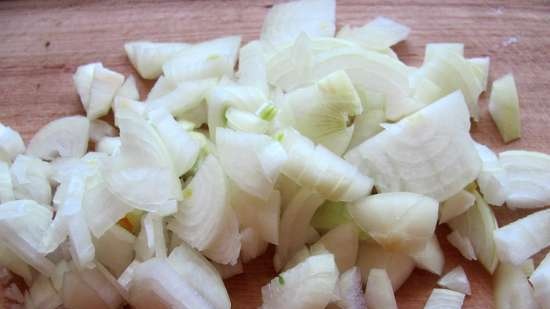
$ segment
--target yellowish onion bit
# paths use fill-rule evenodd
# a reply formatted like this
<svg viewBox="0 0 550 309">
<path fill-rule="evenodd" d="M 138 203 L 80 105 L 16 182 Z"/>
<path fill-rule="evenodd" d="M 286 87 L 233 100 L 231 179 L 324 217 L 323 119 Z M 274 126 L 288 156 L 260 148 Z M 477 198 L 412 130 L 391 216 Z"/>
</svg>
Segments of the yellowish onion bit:
<svg viewBox="0 0 550 309">
<path fill-rule="evenodd" d="M 67 116 L 47 123 L 25 145 L 20 135 L 5 123 L 0 128 L 0 304 L 44 309 L 65 308 L 115 309 L 128 304 L 135 308 L 230 309 L 230 299 L 222 280 L 245 272 L 248 263 L 276 245 L 273 263 L 278 275 L 261 289 L 262 309 L 397 308 L 394 294 L 417 267 L 441 276 L 446 262 L 435 232 L 440 223 L 452 228 L 446 239 L 468 260 L 480 262 L 494 277 L 496 309 L 550 309 L 550 257 L 536 267 L 531 257 L 550 245 L 550 210 L 545 208 L 500 228 L 491 207 L 542 208 L 550 205 L 550 155 L 519 150 L 496 153 L 470 137 L 471 120 L 480 121 L 478 99 L 489 83 L 490 58 L 467 56 L 461 42 L 427 43 L 423 64 L 417 67 L 404 64 L 391 47 L 407 38 L 412 29 L 386 17 L 336 29 L 336 0 L 302 0 L 274 5 L 267 13 L 258 39 L 243 43 L 237 34 L 199 42 L 131 41 L 123 47 L 137 74 L 125 76 L 98 62 L 78 66 L 72 80 L 86 115 Z M 521 137 L 520 106 L 514 77 L 510 74 L 492 82 L 489 110 L 505 143 Z M 458 266 L 440 278 L 424 308 L 460 308 L 471 289 L 465 270 Z M 157 80 L 146 96 L 140 96 L 137 77 Z M 19 290 L 13 282 L 14 275 L 22 277 L 29 290 Z M 114 124 L 102 118 L 113 110 Z"/>
</svg>

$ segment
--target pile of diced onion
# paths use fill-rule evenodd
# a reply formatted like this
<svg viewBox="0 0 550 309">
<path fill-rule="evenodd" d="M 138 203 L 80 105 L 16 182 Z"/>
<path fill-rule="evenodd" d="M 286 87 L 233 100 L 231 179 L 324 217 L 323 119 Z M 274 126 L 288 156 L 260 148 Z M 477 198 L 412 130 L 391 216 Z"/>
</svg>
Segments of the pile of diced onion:
<svg viewBox="0 0 550 309">
<path fill-rule="evenodd" d="M 519 150 L 496 153 L 471 139 L 470 123 L 479 119 L 478 96 L 488 88 L 489 58 L 465 58 L 463 43 L 427 44 L 423 65 L 416 67 L 402 63 L 390 47 L 406 39 L 411 29 L 382 16 L 360 27 L 345 26 L 336 33 L 334 0 L 305 0 L 276 5 L 268 11 L 259 39 L 243 45 L 239 36 L 222 37 L 199 43 L 129 42 L 124 47 L 131 63 L 142 78 L 157 80 L 145 99 L 140 97 L 134 77 L 121 75 L 97 63 L 82 65 L 74 73 L 74 85 L 87 114 L 56 119 L 40 129 L 25 146 L 17 131 L 0 124 L 0 258 L 1 308 L 118 308 L 126 304 L 136 308 L 229 309 L 231 302 L 222 280 L 246 271 L 246 263 L 263 254 L 271 243 L 276 248 L 273 263 L 277 276 L 261 289 L 262 309 L 397 308 L 394 293 L 417 267 L 440 277 L 424 308 L 460 308 L 472 289 L 461 265 L 447 265 L 453 270 L 443 275 L 445 258 L 434 232 L 438 224 L 447 224 L 452 231 L 446 238 L 468 260 L 477 260 L 493 276 L 496 309 L 550 309 L 550 256 L 535 267 L 532 257 L 550 245 L 550 191 L 550 155 Z M 518 96 L 511 73 L 493 82 L 488 107 L 505 143 L 521 136 Z M 511 209 L 528 208 L 538 211 L 500 228 L 492 208 L 505 206 Z M 100 120 L 113 110 L 114 124 Z"/>
</svg>

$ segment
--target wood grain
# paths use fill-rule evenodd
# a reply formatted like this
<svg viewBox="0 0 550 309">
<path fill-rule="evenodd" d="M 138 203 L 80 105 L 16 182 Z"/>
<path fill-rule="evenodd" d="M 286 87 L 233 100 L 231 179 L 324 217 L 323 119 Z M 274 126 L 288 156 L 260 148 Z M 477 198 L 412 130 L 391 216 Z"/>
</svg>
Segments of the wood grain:
<svg viewBox="0 0 550 309">
<path fill-rule="evenodd" d="M 27 141 L 40 126 L 58 117 L 83 112 L 72 85 L 71 76 L 78 65 L 94 61 L 101 61 L 108 67 L 124 73 L 134 73 L 122 49 L 124 41 L 140 39 L 193 42 L 230 34 L 241 34 L 246 42 L 257 37 L 266 11 L 273 3 L 267 0 L 254 1 L 52 1 L 0 2 L 0 121 L 21 132 Z M 491 56 L 491 79 L 496 78 L 508 72 L 515 73 L 521 101 L 524 138 L 508 145 L 503 145 L 487 112 L 486 95 L 481 98 L 482 118 L 472 131 L 475 138 L 497 150 L 520 148 L 550 152 L 550 139 L 546 136 L 550 125 L 550 2 L 546 1 L 380 1 L 341 0 L 337 7 L 338 24 L 360 25 L 372 18 L 381 15 L 393 18 L 411 27 L 413 31 L 408 41 L 397 46 L 396 51 L 408 64 L 419 64 L 422 60 L 425 44 L 429 42 L 465 42 L 467 56 Z M 245 274 L 229 279 L 227 283 L 234 308 L 256 308 L 261 302 L 260 289 L 274 274 L 271 265 L 271 251 L 263 257 L 245 266 Z M 486 309 L 492 307 L 491 279 L 477 263 L 463 261 L 444 239 L 449 230 L 442 228 L 438 234 L 447 255 L 446 271 L 461 263 L 472 281 L 473 295 L 466 300 L 464 308 Z M 397 293 L 399 307 L 403 309 L 422 308 L 436 281 L 436 276 L 417 270 Z M 502 225 L 526 213 L 497 209 L 499 221 Z M 141 95 L 145 94 L 152 83 L 140 81 Z"/>
</svg>

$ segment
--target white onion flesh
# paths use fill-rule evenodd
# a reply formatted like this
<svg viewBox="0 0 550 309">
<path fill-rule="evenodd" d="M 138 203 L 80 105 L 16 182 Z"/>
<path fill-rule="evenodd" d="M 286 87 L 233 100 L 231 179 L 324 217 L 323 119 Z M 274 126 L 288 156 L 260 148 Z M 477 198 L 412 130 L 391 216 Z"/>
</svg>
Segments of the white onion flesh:
<svg viewBox="0 0 550 309">
<path fill-rule="evenodd" d="M 529 278 L 529 280 L 533 286 L 534 292 L 534 296 L 538 303 L 541 307 L 541 309 L 546 309 L 550 308 L 550 252 L 541 262 L 536 269 Z"/>
<path fill-rule="evenodd" d="M 0 161 L 0 203 L 4 203 L 15 199 L 15 195 L 12 181 L 12 177 L 10 172 L 10 168 L 8 164 L 4 162 Z"/>
<path fill-rule="evenodd" d="M 512 141 L 521 137 L 521 122 L 518 96 L 515 81 L 512 74 L 507 74 L 493 82 L 489 102 L 489 111 L 495 123 L 504 142 L 507 143 Z"/>
<path fill-rule="evenodd" d="M 337 283 L 336 292 L 337 290 L 338 299 L 336 303 L 340 308 L 345 309 L 362 309 L 366 308 L 367 304 L 362 289 L 362 283 L 361 274 L 360 270 L 356 267 L 352 267 L 345 272 L 341 274 L 339 279 Z"/>
<path fill-rule="evenodd" d="M 388 48 L 407 38 L 411 30 L 410 28 L 397 22 L 385 17 L 378 17 L 361 27 L 354 28 L 347 26 L 345 26 L 338 32 L 337 37 L 355 42 L 360 44 L 366 48 L 377 50 L 383 50 Z"/>
<path fill-rule="evenodd" d="M 147 79 L 153 79 L 159 77 L 162 73 L 162 68 L 163 64 L 184 50 L 190 47 L 190 45 L 185 43 L 170 43 L 160 42 L 138 41 L 128 42 L 123 46 L 130 61 L 141 77 Z"/>
<path fill-rule="evenodd" d="M 455 247 L 461 254 L 465 258 L 468 260 L 478 260 L 472 243 L 468 237 L 462 236 L 458 230 L 456 230 L 451 233 L 447 235 L 447 239 L 451 245 Z"/>
<path fill-rule="evenodd" d="M 508 185 L 508 175 L 501 162 L 494 152 L 484 145 L 476 143 L 476 148 L 482 161 L 482 168 L 477 180 L 481 194 L 490 205 L 502 206 L 506 200 L 510 189 Z"/>
<path fill-rule="evenodd" d="M 50 164 L 39 159 L 38 158 L 26 155 L 18 155 L 11 166 L 10 169 L 14 195 L 15 199 L 31 199 L 43 205 L 49 205 L 52 201 L 52 189 L 49 179 L 52 174 L 52 168 Z"/>
<path fill-rule="evenodd" d="M 115 136 L 117 132 L 115 128 L 110 124 L 107 121 L 97 119 L 90 122 L 89 135 L 90 140 L 94 142 L 95 143 L 97 143 L 101 140 L 106 137 L 113 137 Z"/>
<path fill-rule="evenodd" d="M 137 87 L 136 81 L 133 75 L 129 75 L 121 86 L 117 91 L 115 94 L 115 96 L 125 97 L 132 100 L 139 100 L 139 91 Z"/>
<path fill-rule="evenodd" d="M 381 124 L 386 121 L 385 112 L 385 97 L 383 94 L 366 90 L 356 86 L 357 92 L 361 100 L 363 107 L 363 112 L 355 117 L 353 124 L 354 126 L 353 134 L 349 144 L 349 149 L 351 149 L 365 141 L 383 130 Z"/>
<path fill-rule="evenodd" d="M 30 300 L 34 308 L 41 309 L 55 309 L 64 304 L 58 292 L 54 288 L 50 280 L 46 276 L 40 275 L 32 284 L 29 289 Z"/>
<path fill-rule="evenodd" d="M 539 309 L 539 305 L 537 304 L 534 296 L 533 289 L 530 285 L 526 276 L 523 272 L 520 267 L 505 263 L 500 263 L 493 279 L 493 284 L 495 304 L 495 309 L 514 309 L 518 308 L 531 309 Z"/>
<path fill-rule="evenodd" d="M 464 270 L 461 266 L 457 266 L 450 271 L 439 279 L 437 283 L 439 286 L 458 292 L 468 295 L 472 294 L 469 281 Z"/>
<path fill-rule="evenodd" d="M 268 247 L 268 242 L 261 238 L 259 233 L 254 229 L 249 227 L 244 229 L 240 232 L 241 248 L 240 258 L 241 258 L 243 263 L 246 263 L 265 253 Z"/>
<path fill-rule="evenodd" d="M 25 146 L 23 141 L 19 133 L 11 128 L 0 123 L 0 161 L 4 161 L 9 162 L 13 160 L 16 156 L 25 152 Z"/>
<path fill-rule="evenodd" d="M 462 308 L 465 296 L 465 294 L 454 291 L 445 289 L 433 289 L 433 290 L 427 302 L 424 307 L 424 309 L 460 309 Z"/>
<path fill-rule="evenodd" d="M 465 212 L 474 205 L 475 201 L 475 196 L 466 190 L 462 190 L 442 203 L 440 207 L 440 216 L 439 223 L 446 223 L 451 219 L 455 217 L 460 215 Z"/>
<path fill-rule="evenodd" d="M 367 301 L 367 307 L 371 309 L 397 309 L 397 305 L 394 294 L 394 290 L 392 288 L 392 284 L 389 278 L 387 272 L 383 269 L 373 268 L 368 272 L 368 276 L 365 293 L 366 303 Z"/>
<path fill-rule="evenodd" d="M 246 86 L 254 87 L 258 89 L 263 93 L 267 95 L 269 90 L 269 86 L 267 80 L 266 58 L 262 44 L 260 41 L 252 41 L 241 47 L 239 54 L 239 68 L 238 70 L 239 84 Z"/>
<path fill-rule="evenodd" d="M 114 276 L 119 277 L 124 271 L 134 258 L 134 244 L 136 241 L 136 237 L 118 225 L 114 225 L 104 234 L 100 238 L 95 240 L 94 244 L 96 252 L 96 259 L 103 264 Z"/>
<path fill-rule="evenodd" d="M 445 261 L 445 257 L 441 248 L 438 241 L 437 236 L 434 235 L 426 244 L 423 248 L 417 251 L 410 254 L 416 264 L 416 266 L 420 268 L 431 272 L 437 275 L 441 275 L 442 274 Z"/>
<path fill-rule="evenodd" d="M 107 114 L 111 108 L 114 99 L 117 92 L 124 82 L 124 76 L 121 74 L 103 67 L 104 66 L 94 66 L 93 76 L 89 90 L 89 98 L 87 102 L 82 102 L 86 111 L 86 114 L 89 119 L 96 119 Z"/>
<path fill-rule="evenodd" d="M 357 228 L 352 222 L 347 224 L 343 224 L 331 230 L 324 235 L 314 244 L 310 248 L 311 254 L 317 254 L 322 250 L 326 250 L 334 255 L 336 264 L 341 272 L 344 272 L 350 269 L 356 263 L 359 244 L 359 233 Z"/>
<path fill-rule="evenodd" d="M 147 100 L 146 109 L 149 111 L 163 108 L 175 116 L 181 116 L 188 112 L 189 112 L 200 106 L 210 88 L 212 88 L 215 84 L 215 80 L 211 79 L 206 79 L 202 80 L 190 81 L 180 83 L 172 90 L 156 98 L 152 98 Z"/>
</svg>

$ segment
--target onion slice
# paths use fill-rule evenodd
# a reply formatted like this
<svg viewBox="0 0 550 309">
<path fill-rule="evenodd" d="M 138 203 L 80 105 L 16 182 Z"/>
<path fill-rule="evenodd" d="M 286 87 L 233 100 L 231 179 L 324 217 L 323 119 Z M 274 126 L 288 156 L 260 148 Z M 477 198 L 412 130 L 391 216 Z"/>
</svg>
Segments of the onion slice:
<svg viewBox="0 0 550 309">
<path fill-rule="evenodd" d="M 471 290 L 469 281 L 464 270 L 461 266 L 457 266 L 450 271 L 438 280 L 437 284 L 442 287 L 458 292 L 468 295 L 471 295 Z"/>
<path fill-rule="evenodd" d="M 368 309 L 397 309 L 397 305 L 394 294 L 394 290 L 392 288 L 392 284 L 389 278 L 387 272 L 383 269 L 373 268 L 369 270 L 365 294 Z"/>
<path fill-rule="evenodd" d="M 424 309 L 439 309 L 443 308 L 448 309 L 461 309 L 464 301 L 465 295 L 461 293 L 455 291 L 444 289 L 433 289 L 433 290 L 427 302 L 424 307 Z"/>
</svg>

